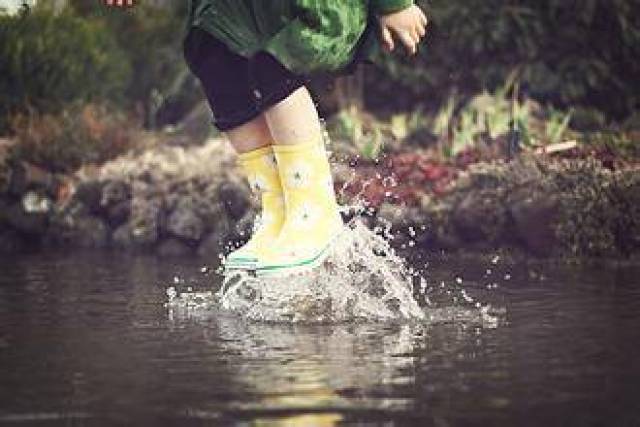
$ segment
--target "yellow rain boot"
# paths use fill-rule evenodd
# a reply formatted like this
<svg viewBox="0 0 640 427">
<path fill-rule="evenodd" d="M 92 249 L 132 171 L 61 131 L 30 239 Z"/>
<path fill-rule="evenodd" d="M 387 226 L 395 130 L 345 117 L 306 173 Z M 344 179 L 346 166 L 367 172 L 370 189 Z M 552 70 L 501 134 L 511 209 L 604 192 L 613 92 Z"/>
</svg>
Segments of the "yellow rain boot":
<svg viewBox="0 0 640 427">
<path fill-rule="evenodd" d="M 331 244 L 339 235 L 344 227 L 335 196 L 330 168 L 323 142 L 315 142 L 292 145 L 274 145 L 274 152 L 276 157 L 285 199 L 285 221 L 277 240 L 261 254 L 256 270 L 256 276 L 280 276 L 307 271 L 321 264 L 327 257 Z"/>
<path fill-rule="evenodd" d="M 266 246 L 272 244 L 280 232 L 284 221 L 284 198 L 276 161 L 272 147 L 268 146 L 239 155 L 238 161 L 249 182 L 251 189 L 261 199 L 261 212 L 256 221 L 253 234 L 249 241 L 243 246 L 229 254 L 224 261 L 224 267 L 228 270 L 254 270 L 260 254 Z"/>
</svg>

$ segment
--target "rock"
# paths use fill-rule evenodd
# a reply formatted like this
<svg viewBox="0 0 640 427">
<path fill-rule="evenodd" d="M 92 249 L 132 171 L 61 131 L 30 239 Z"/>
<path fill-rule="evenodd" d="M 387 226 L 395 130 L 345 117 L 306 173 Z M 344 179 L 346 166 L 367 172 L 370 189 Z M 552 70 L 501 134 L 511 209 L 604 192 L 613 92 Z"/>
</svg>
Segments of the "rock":
<svg viewBox="0 0 640 427">
<path fill-rule="evenodd" d="M 90 212 L 95 214 L 100 212 L 101 208 L 102 193 L 104 185 L 102 182 L 96 181 L 88 181 L 86 182 L 82 182 L 77 186 L 74 197 L 88 208 Z"/>
<path fill-rule="evenodd" d="M 219 234 L 214 232 L 204 237 L 200 245 L 197 250 L 198 256 L 218 260 L 220 255 L 224 254 L 225 248 L 225 238 Z"/>
<path fill-rule="evenodd" d="M 7 194 L 10 188 L 11 170 L 8 164 L 0 158 L 0 196 Z"/>
<path fill-rule="evenodd" d="M 480 244 L 484 246 L 498 242 L 505 234 L 505 229 L 507 222 L 507 214 L 505 209 L 503 200 L 504 198 L 502 189 L 482 189 L 469 192 L 462 197 L 455 207 L 452 213 L 452 218 L 458 233 L 466 242 Z"/>
<path fill-rule="evenodd" d="M 192 206 L 186 203 L 180 203 L 171 213 L 168 218 L 166 227 L 168 233 L 174 236 L 187 241 L 199 241 L 202 237 L 205 230 L 205 226 L 201 218 L 196 215 Z"/>
<path fill-rule="evenodd" d="M 620 255 L 619 242 L 617 237 L 621 219 L 627 216 L 626 209 L 615 200 L 613 188 L 614 174 L 610 171 L 602 167 L 601 163 L 595 159 L 587 159 L 576 161 L 568 161 L 551 164 L 549 180 L 553 191 L 557 194 L 561 205 L 560 210 L 560 220 L 556 229 L 556 233 L 563 249 L 569 254 L 580 257 L 613 257 Z"/>
<path fill-rule="evenodd" d="M 57 187 L 57 180 L 53 174 L 37 166 L 24 162 L 20 162 L 12 166 L 9 188 L 9 192 L 16 196 L 20 196 L 27 191 L 35 189 L 44 191 L 49 194 L 54 194 Z"/>
<path fill-rule="evenodd" d="M 22 207 L 25 212 L 29 214 L 45 214 L 51 211 L 53 203 L 48 197 L 40 193 L 33 191 L 29 191 L 23 195 L 21 202 L 22 202 Z"/>
<path fill-rule="evenodd" d="M 91 216 L 80 217 L 76 222 L 75 226 L 71 234 L 71 244 L 78 247 L 85 248 L 92 248 L 101 249 L 109 246 L 109 229 L 101 219 Z"/>
<path fill-rule="evenodd" d="M 540 159 L 528 154 L 522 154 L 515 160 L 503 166 L 504 171 L 503 175 L 505 182 L 503 182 L 502 187 L 517 188 L 522 186 L 539 185 L 544 182 L 546 174 L 540 162 Z"/>
<path fill-rule="evenodd" d="M 1 230 L 6 226 L 8 225 L 8 220 L 7 215 L 9 206 L 11 206 L 12 202 L 1 197 L 0 198 L 0 230 Z"/>
<path fill-rule="evenodd" d="M 159 237 L 160 230 L 159 226 L 162 210 L 162 204 L 160 200 L 156 199 L 147 199 L 141 196 L 133 199 L 131 215 L 128 225 L 132 244 L 136 246 L 149 246 L 155 244 Z"/>
<path fill-rule="evenodd" d="M 131 200 L 126 200 L 116 204 L 108 206 L 104 215 L 107 221 L 111 227 L 116 227 L 126 222 L 130 216 L 131 212 Z"/>
<path fill-rule="evenodd" d="M 219 221 L 210 233 L 203 238 L 198 251 L 199 256 L 212 257 L 218 257 L 219 255 L 228 253 L 233 249 L 242 245 L 249 239 L 253 230 L 253 226 L 255 218 L 255 212 L 249 211 L 238 221 L 230 221 L 225 218 Z"/>
<path fill-rule="evenodd" d="M 492 189 L 503 187 L 507 181 L 505 177 L 505 165 L 498 163 L 480 163 L 476 164 L 470 165 L 465 175 L 469 187 L 472 187 L 477 190 L 481 188 L 494 188 Z"/>
<path fill-rule="evenodd" d="M 193 253 L 193 249 L 182 241 L 174 238 L 170 238 L 161 242 L 157 248 L 156 252 L 159 256 L 166 257 L 180 257 L 192 254 Z"/>
<path fill-rule="evenodd" d="M 452 219 L 453 206 L 449 203 L 429 198 L 424 200 L 421 206 L 422 212 L 426 219 L 424 226 L 418 239 L 418 243 L 419 247 L 429 250 L 442 249 L 454 250 L 459 249 L 464 245 L 458 233 Z"/>
<path fill-rule="evenodd" d="M 509 212 L 513 221 L 516 235 L 529 252 L 538 256 L 548 256 L 552 254 L 558 242 L 555 232 L 555 227 L 559 219 L 559 203 L 555 195 L 533 190 L 529 188 L 522 188 L 521 190 L 509 196 L 508 200 Z"/>
<path fill-rule="evenodd" d="M 110 179 L 103 183 L 99 205 L 101 211 L 111 227 L 116 227 L 124 223 L 130 218 L 132 210 L 132 189 L 130 184 L 122 180 Z"/>
<path fill-rule="evenodd" d="M 73 200 L 63 209 L 53 211 L 50 217 L 49 226 L 46 232 L 46 240 L 50 243 L 58 244 L 65 242 L 69 239 L 69 233 L 75 229 L 77 220 L 81 217 L 90 215 L 90 213 L 84 204 L 83 204 L 77 200 Z"/>
<path fill-rule="evenodd" d="M 134 241 L 129 224 L 126 223 L 116 228 L 114 232 L 112 233 L 111 242 L 113 246 L 118 248 L 125 249 L 131 249 L 134 245 Z"/>
<path fill-rule="evenodd" d="M 122 180 L 111 179 L 105 182 L 102 187 L 100 205 L 102 209 L 108 209 L 108 208 L 130 200 L 132 196 L 132 192 L 131 185 Z"/>
<path fill-rule="evenodd" d="M 216 228 L 220 222 L 226 222 L 227 218 L 227 213 L 222 203 L 218 202 L 216 197 L 207 191 L 201 194 L 197 193 L 176 203 L 176 206 L 185 204 L 190 204 L 193 211 L 203 222 L 207 231 Z"/>
<path fill-rule="evenodd" d="M 618 245 L 622 252 L 628 255 L 640 251 L 640 169 L 620 172 L 616 175 L 614 195 L 623 213 L 618 223 L 617 236 Z"/>
<path fill-rule="evenodd" d="M 4 162 L 9 156 L 11 147 L 15 145 L 16 142 L 15 139 L 1 138 L 0 139 L 0 164 Z"/>
<path fill-rule="evenodd" d="M 109 235 L 109 228 L 101 218 L 91 215 L 87 207 L 78 201 L 74 202 L 61 212 L 57 212 L 51 217 L 50 224 L 45 233 L 44 238 L 45 245 L 62 246 L 67 246 L 83 248 L 104 248 L 108 247 L 110 242 Z"/>
<path fill-rule="evenodd" d="M 41 235 L 46 229 L 49 221 L 48 212 L 26 212 L 23 206 L 22 202 L 15 202 L 8 205 L 5 210 L 3 217 L 5 222 L 12 228 L 22 233 L 30 235 Z"/>
<path fill-rule="evenodd" d="M 251 206 L 249 193 L 246 187 L 244 187 L 232 182 L 224 182 L 218 187 L 217 194 L 218 200 L 221 202 L 229 218 L 236 221 L 240 219 L 244 216 Z"/>
</svg>

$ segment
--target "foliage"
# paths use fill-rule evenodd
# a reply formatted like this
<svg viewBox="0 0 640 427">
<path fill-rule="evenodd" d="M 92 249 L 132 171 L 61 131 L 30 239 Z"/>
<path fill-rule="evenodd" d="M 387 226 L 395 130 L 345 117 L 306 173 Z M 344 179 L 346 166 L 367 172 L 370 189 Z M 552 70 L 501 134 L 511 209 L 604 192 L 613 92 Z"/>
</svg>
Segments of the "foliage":
<svg viewBox="0 0 640 427">
<path fill-rule="evenodd" d="M 640 159 L 640 132 L 636 131 L 625 132 L 615 131 L 602 131 L 583 135 L 582 140 L 583 145 L 587 149 L 597 150 L 606 152 L 613 156 L 623 160 L 627 160 Z"/>
<path fill-rule="evenodd" d="M 168 6 L 160 7 L 139 2 L 134 9 L 124 10 L 102 6 L 83 0 L 71 0 L 71 7 L 76 14 L 103 26 L 114 36 L 119 47 L 124 53 L 132 71 L 132 77 L 126 89 L 127 100 L 126 107 L 135 107 L 143 110 L 146 127 L 155 128 L 165 122 L 175 121 L 179 115 L 184 113 L 203 95 L 197 89 L 182 57 L 182 40 L 184 36 L 187 7 L 187 1 L 173 2 Z M 173 109 L 179 111 L 167 111 Z"/>
<path fill-rule="evenodd" d="M 409 113 L 395 114 L 387 121 L 383 121 L 357 107 L 351 107 L 340 111 L 327 122 L 327 130 L 331 138 L 346 142 L 352 147 L 356 153 L 365 159 L 372 160 L 378 159 L 382 153 L 393 149 L 400 143 L 420 129 L 424 129 L 428 123 L 424 112 L 419 108 Z"/>
<path fill-rule="evenodd" d="M 34 9 L 26 9 L 17 16 L 0 15 L 0 54 L 3 59 L 0 68 L 0 133 L 7 132 L 10 115 L 31 109 L 43 113 L 52 113 L 73 102 L 90 102 L 99 100 L 142 115 L 147 126 L 153 128 L 176 121 L 203 97 L 182 59 L 181 44 L 184 33 L 184 17 L 186 13 L 186 2 L 180 2 L 164 8 L 140 4 L 130 11 L 107 7 L 97 2 L 72 0 L 69 7 L 60 12 L 53 9 L 51 1 L 41 0 Z"/>
<path fill-rule="evenodd" d="M 419 108 L 407 113 L 394 114 L 384 121 L 356 108 L 341 111 L 329 120 L 327 128 L 332 137 L 342 141 L 348 141 L 355 151 L 365 159 L 377 159 L 382 152 L 407 151 L 401 145 L 409 144 L 417 148 L 430 150 L 433 155 L 441 159 L 455 158 L 467 152 L 479 150 L 489 156 L 506 155 L 514 150 L 541 151 L 553 152 L 579 149 L 573 153 L 581 157 L 593 149 L 607 158 L 609 152 L 622 158 L 640 157 L 640 133 L 623 129 L 595 132 L 578 132 L 570 126 L 573 112 L 560 110 L 550 105 L 544 106 L 532 99 L 523 97 L 517 82 L 511 77 L 505 85 L 492 93 L 485 91 L 475 96 L 463 99 L 453 94 L 446 99 L 440 109 L 432 113 L 426 112 Z"/>
<path fill-rule="evenodd" d="M 432 21 L 429 35 L 417 58 L 384 60 L 384 73 L 392 79 L 382 79 L 378 73 L 371 73 L 367 103 L 374 108 L 383 108 L 396 101 L 395 109 L 405 109 L 416 103 L 442 103 L 454 89 L 463 96 L 485 90 L 492 91 L 503 84 L 513 69 L 533 97 L 543 102 L 552 102 L 560 106 L 592 105 L 608 113 L 610 117 L 625 117 L 640 107 L 640 93 L 636 88 L 640 65 L 640 7 L 638 0 L 584 0 L 580 1 L 552 0 L 546 1 L 528 0 L 517 2 L 498 0 L 432 0 L 429 4 L 423 3 Z"/>
<path fill-rule="evenodd" d="M 105 98 L 121 100 L 130 77 L 130 68 L 126 59 L 116 44 L 110 32 L 100 23 L 83 20 L 67 12 L 56 14 L 43 10 L 33 10 L 14 16 L 0 15 L 0 84 L 0 134 L 7 131 L 10 117 L 15 114 L 24 113 L 30 108 L 43 113 L 53 113 L 72 101 L 86 101 Z"/>
<path fill-rule="evenodd" d="M 329 134 L 333 137 L 351 143 L 364 158 L 369 159 L 376 159 L 380 154 L 384 147 L 383 130 L 389 128 L 355 107 L 340 111 L 332 117 L 327 126 Z"/>
<path fill-rule="evenodd" d="M 501 138 L 506 138 L 511 132 L 517 132 L 520 143 L 529 148 L 543 145 L 560 143 L 569 131 L 571 112 L 566 113 L 550 107 L 544 108 L 530 99 L 521 99 L 518 95 L 518 84 L 513 87 L 507 86 L 501 88 L 492 94 L 485 92 L 456 107 L 455 96 L 451 97 L 437 113 L 431 125 L 431 131 L 442 141 L 445 156 L 454 156 L 477 144 L 481 140 L 494 143 Z M 514 91 L 511 96 L 506 96 L 510 91 Z"/>
<path fill-rule="evenodd" d="M 121 113 L 116 113 L 111 109 L 102 105 L 88 104 L 83 106 L 77 105 L 56 114 L 43 114 L 35 113 L 16 115 L 12 121 L 12 129 L 16 136 L 17 144 L 13 146 L 10 156 L 13 160 L 25 161 L 45 168 L 54 172 L 71 173 L 81 166 L 90 163 L 99 164 L 116 157 L 131 149 L 137 140 L 136 133 L 138 126 Z"/>
</svg>

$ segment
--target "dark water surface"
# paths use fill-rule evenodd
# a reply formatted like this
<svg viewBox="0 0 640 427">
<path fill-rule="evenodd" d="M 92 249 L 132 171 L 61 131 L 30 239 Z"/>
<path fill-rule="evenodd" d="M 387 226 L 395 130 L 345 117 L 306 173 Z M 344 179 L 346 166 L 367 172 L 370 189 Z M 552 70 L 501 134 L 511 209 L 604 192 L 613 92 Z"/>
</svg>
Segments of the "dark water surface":
<svg viewBox="0 0 640 427">
<path fill-rule="evenodd" d="M 461 278 L 463 288 L 504 311 L 495 327 L 462 320 L 411 325 L 343 325 L 303 326 L 254 324 L 220 312 L 198 317 L 177 316 L 165 307 L 165 292 L 175 276 L 194 280 L 202 289 L 216 280 L 200 273 L 201 260 L 174 261 L 111 253 L 8 257 L 0 260 L 0 425 L 180 425 L 337 425 L 348 424 L 448 426 L 640 426 L 640 266 L 559 267 L 541 264 L 526 267 L 492 264 L 489 259 L 473 263 L 459 259 L 432 261 L 428 280 L 435 286 Z M 497 289 L 486 288 L 496 282 Z"/>
</svg>

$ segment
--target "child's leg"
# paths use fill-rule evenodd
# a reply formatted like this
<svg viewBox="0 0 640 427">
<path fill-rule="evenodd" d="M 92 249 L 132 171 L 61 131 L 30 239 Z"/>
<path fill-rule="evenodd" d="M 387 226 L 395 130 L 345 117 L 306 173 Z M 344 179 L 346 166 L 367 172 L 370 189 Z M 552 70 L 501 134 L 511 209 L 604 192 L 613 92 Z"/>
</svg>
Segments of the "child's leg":
<svg viewBox="0 0 640 427">
<path fill-rule="evenodd" d="M 264 116 L 260 115 L 246 123 L 227 130 L 226 134 L 231 144 L 239 155 L 238 162 L 248 180 L 253 192 L 259 195 L 261 206 L 261 213 L 251 239 L 243 246 L 230 253 L 225 260 L 225 266 L 228 270 L 241 269 L 253 269 L 257 263 L 263 247 L 271 244 L 280 233 L 284 219 L 284 202 L 282 188 L 272 148 L 272 138 Z"/>
<path fill-rule="evenodd" d="M 321 125 L 316 108 L 307 89 L 302 87 L 285 99 L 267 110 L 265 114 L 275 144 L 273 148 L 276 157 L 285 200 L 285 220 L 278 238 L 271 247 L 261 258 L 257 270 L 258 275 L 277 275 L 308 270 L 322 263 L 328 254 L 332 242 L 339 234 L 343 226 L 335 196 L 330 167 L 324 146 Z"/>
<path fill-rule="evenodd" d="M 306 87 L 301 87 L 284 100 L 275 105 L 265 112 L 266 119 L 272 136 L 276 144 L 289 145 L 297 144 L 310 141 L 318 141 L 322 139 L 322 130 L 317 110 L 309 92 Z"/>
<path fill-rule="evenodd" d="M 252 268 L 262 247 L 271 242 L 278 236 L 284 219 L 284 205 L 282 189 L 271 144 L 272 139 L 264 116 L 256 104 L 250 74 L 249 60 L 232 52 L 222 43 L 204 31 L 193 28 L 185 42 L 185 58 L 191 69 L 201 82 L 213 113 L 216 127 L 225 133 L 238 154 L 238 163 L 261 202 L 261 218 L 250 240 L 242 247 L 228 255 L 225 263 L 228 268 Z"/>
<path fill-rule="evenodd" d="M 239 154 L 246 153 L 271 145 L 273 140 L 269 128 L 263 114 L 259 116 L 244 124 L 237 126 L 226 131 L 226 135 L 234 149 Z"/>
</svg>

